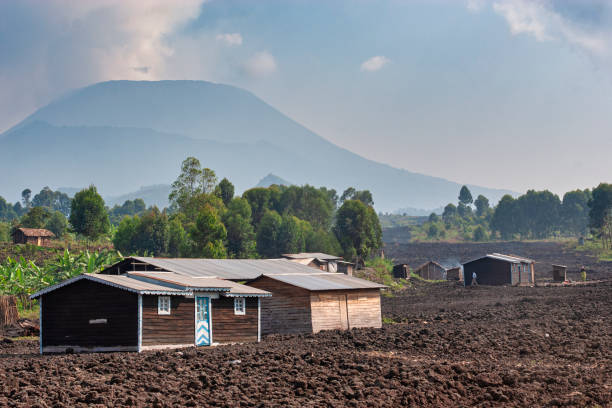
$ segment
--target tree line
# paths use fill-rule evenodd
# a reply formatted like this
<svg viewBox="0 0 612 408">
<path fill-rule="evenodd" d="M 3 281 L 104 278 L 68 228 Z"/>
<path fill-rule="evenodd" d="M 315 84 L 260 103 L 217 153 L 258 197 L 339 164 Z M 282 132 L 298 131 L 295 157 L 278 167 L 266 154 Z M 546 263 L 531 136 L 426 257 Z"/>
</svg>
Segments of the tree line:
<svg viewBox="0 0 612 408">
<path fill-rule="evenodd" d="M 583 237 L 589 234 L 601 239 L 605 246 L 610 247 L 612 243 L 612 186 L 602 182 L 597 188 L 571 191 L 564 194 L 562 199 L 548 190 L 541 191 L 529 190 L 524 194 L 516 198 L 509 195 L 503 196 L 496 206 L 491 207 L 488 199 L 483 194 L 474 199 L 468 187 L 464 185 L 460 190 L 457 204 L 450 203 L 444 207 L 441 217 L 432 212 L 423 228 L 429 238 L 443 238 L 452 230 L 459 231 L 465 240 L 484 241 L 491 239 L 542 239 L 554 237 Z"/>
<path fill-rule="evenodd" d="M 339 198 L 336 190 L 309 186 L 273 186 L 248 190 L 236 197 L 233 184 L 225 178 L 218 182 L 215 171 L 202 167 L 197 158 L 189 157 L 182 164 L 180 174 L 171 187 L 169 207 L 161 210 L 156 207 L 147 207 L 142 199 L 131 200 L 108 209 L 95 186 L 79 191 L 72 200 L 65 193 L 55 192 L 46 187 L 30 201 L 31 191 L 24 190 L 21 203 L 10 204 L 0 197 L 0 220 L 10 221 L 13 227 L 48 228 L 61 238 L 68 232 L 93 240 L 103 237 L 110 237 L 116 249 L 126 254 L 180 257 L 235 258 L 277 257 L 284 253 L 307 252 L 326 252 L 353 260 L 366 258 L 382 247 L 382 234 L 378 218 L 373 208 L 373 199 L 370 192 L 347 188 Z"/>
</svg>

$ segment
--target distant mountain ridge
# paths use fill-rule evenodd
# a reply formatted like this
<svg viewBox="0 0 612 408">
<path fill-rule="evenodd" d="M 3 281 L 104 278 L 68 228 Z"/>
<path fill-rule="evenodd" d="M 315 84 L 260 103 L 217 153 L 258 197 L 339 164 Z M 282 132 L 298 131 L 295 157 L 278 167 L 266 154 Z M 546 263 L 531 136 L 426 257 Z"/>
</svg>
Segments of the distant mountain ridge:
<svg viewBox="0 0 612 408">
<path fill-rule="evenodd" d="M 134 191 L 137 187 L 171 183 L 179 173 L 181 161 L 188 156 L 198 157 L 204 166 L 214 169 L 220 178 L 226 177 L 235 183 L 237 194 L 257 184 L 262 174 L 281 174 L 294 183 L 329 187 L 342 191 L 349 186 L 373 191 L 377 211 L 392 211 L 400 207 L 435 208 L 456 200 L 460 184 L 395 168 L 366 159 L 331 143 L 287 117 L 249 92 L 235 87 L 200 81 L 163 81 L 155 82 L 111 81 L 96 84 L 74 91 L 38 110 L 23 121 L 0 136 L 0 171 L 11 176 L 0 178 L 0 194 L 13 201 L 26 186 L 36 191 L 43 186 L 80 186 L 94 183 L 105 196 L 118 196 Z M 474 195 L 483 194 L 494 203 L 504 194 L 512 192 L 468 185 Z"/>
<path fill-rule="evenodd" d="M 280 177 L 270 173 L 259 181 L 256 186 L 257 187 L 268 187 L 272 185 L 277 185 L 290 186 L 294 184 L 285 180 Z"/>
</svg>

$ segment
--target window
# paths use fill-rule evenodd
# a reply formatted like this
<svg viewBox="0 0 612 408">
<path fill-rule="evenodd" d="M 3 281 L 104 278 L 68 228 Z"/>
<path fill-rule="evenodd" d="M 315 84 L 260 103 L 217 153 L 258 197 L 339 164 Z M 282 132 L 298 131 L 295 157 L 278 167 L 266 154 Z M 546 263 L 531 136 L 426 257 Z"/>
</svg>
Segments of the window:
<svg viewBox="0 0 612 408">
<path fill-rule="evenodd" d="M 158 314 L 161 315 L 170 315 L 171 313 L 171 300 L 170 296 L 158 296 Z"/>
<path fill-rule="evenodd" d="M 245 315 L 246 310 L 245 299 L 246 298 L 236 297 L 238 298 L 234 298 L 234 314 L 237 315 Z"/>
</svg>

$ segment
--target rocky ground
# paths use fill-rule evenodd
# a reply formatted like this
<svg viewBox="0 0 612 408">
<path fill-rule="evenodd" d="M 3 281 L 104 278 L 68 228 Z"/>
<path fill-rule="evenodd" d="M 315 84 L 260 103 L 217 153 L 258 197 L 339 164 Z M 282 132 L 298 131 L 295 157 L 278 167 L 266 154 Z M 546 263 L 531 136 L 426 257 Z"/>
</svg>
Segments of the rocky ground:
<svg viewBox="0 0 612 408">
<path fill-rule="evenodd" d="M 393 298 L 383 298 L 383 314 L 388 322 L 382 329 L 356 329 L 346 332 L 333 331 L 303 336 L 271 336 L 261 343 L 156 352 L 39 356 L 37 341 L 0 341 L 0 406 L 241 406 L 313 407 L 484 406 L 552 406 L 607 407 L 612 399 L 612 287 L 610 283 L 576 287 L 509 288 L 489 287 L 465 288 L 448 283 L 416 286 Z"/>
</svg>

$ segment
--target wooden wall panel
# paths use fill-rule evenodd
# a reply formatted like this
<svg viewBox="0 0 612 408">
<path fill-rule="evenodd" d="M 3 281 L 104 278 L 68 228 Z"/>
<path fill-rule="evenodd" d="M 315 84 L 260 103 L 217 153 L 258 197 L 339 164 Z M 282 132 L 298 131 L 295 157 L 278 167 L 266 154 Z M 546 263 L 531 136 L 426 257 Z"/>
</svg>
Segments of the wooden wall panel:
<svg viewBox="0 0 612 408">
<path fill-rule="evenodd" d="M 272 293 L 272 297 L 265 297 L 261 299 L 261 325 L 262 335 L 275 334 L 307 333 L 312 332 L 312 328 L 310 302 L 310 292 L 304 289 L 280 282 L 264 276 L 248 284 L 250 286 L 268 291 Z"/>
<path fill-rule="evenodd" d="M 126 346 L 137 346 L 138 338 L 138 296 L 133 293 L 117 288 L 83 279 L 49 293 L 42 295 L 42 324 L 43 330 L 42 339 L 43 347 L 50 346 L 109 347 Z M 108 323 L 98 324 L 90 324 L 90 320 L 106 319 Z"/>
<path fill-rule="evenodd" d="M 212 300 L 212 320 L 213 342 L 225 343 L 238 342 L 256 342 L 258 338 L 258 303 L 257 298 L 246 297 L 246 306 L 245 315 L 234 315 L 234 298 L 220 297 L 221 298 Z"/>
<path fill-rule="evenodd" d="M 324 292 L 312 292 L 310 297 L 312 318 L 312 329 L 315 333 L 323 330 L 348 329 L 347 301 L 345 293 L 340 293 L 334 292 L 330 293 Z"/>
<path fill-rule="evenodd" d="M 142 300 L 142 346 L 158 345 L 181 344 L 195 344 L 195 320 L 194 299 L 181 296 L 171 296 L 171 315 L 158 315 L 158 296 L 150 295 L 143 295 Z"/>
<path fill-rule="evenodd" d="M 368 290 L 352 291 L 347 296 L 348 316 L 349 328 L 368 327 L 378 328 L 382 327 L 380 292 L 377 288 L 374 290 Z"/>
</svg>

